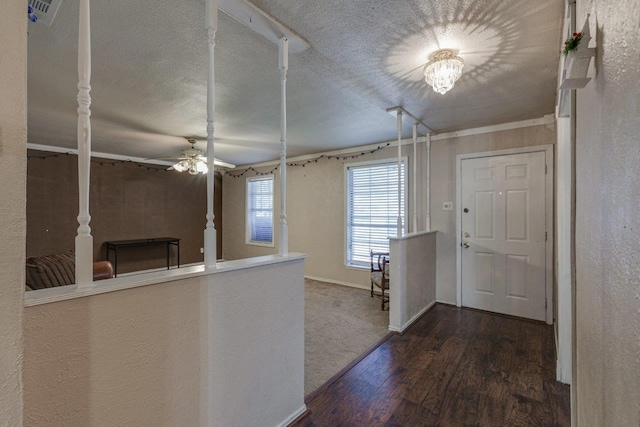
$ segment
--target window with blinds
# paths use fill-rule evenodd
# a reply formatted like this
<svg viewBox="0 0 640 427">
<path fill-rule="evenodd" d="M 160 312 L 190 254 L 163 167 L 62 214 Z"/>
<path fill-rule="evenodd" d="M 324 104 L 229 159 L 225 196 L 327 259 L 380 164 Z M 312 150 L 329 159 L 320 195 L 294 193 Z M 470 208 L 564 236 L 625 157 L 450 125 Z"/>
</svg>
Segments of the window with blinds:
<svg viewBox="0 0 640 427">
<path fill-rule="evenodd" d="M 247 226 L 246 235 L 246 243 L 269 246 L 273 246 L 273 217 L 274 181 L 273 175 L 266 177 L 247 178 L 247 217 L 246 222 Z"/>
<path fill-rule="evenodd" d="M 397 237 L 398 199 L 398 162 L 373 163 L 356 165 L 347 167 L 347 227 L 346 260 L 348 266 L 370 267 L 370 251 L 379 252 L 389 252 L 389 237 Z M 401 215 L 403 219 L 403 232 L 406 225 L 405 188 L 405 160 L 401 164 L 401 186 L 400 197 Z"/>
</svg>

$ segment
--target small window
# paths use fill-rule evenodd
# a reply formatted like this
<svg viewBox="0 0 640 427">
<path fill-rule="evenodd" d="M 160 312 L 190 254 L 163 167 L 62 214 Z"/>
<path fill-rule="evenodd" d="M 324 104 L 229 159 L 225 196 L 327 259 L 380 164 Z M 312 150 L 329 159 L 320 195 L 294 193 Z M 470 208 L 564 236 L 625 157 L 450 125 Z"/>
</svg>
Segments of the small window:
<svg viewBox="0 0 640 427">
<path fill-rule="evenodd" d="M 388 238 L 397 236 L 398 200 L 398 161 L 379 161 L 351 165 L 346 167 L 346 203 L 347 207 L 346 228 L 346 266 L 369 268 L 370 264 L 370 251 L 379 252 L 389 252 L 389 242 Z M 401 216 L 403 220 L 403 234 L 407 223 L 405 215 L 406 209 L 405 180 L 405 159 L 401 163 L 400 196 Z"/>
<path fill-rule="evenodd" d="M 247 203 L 246 232 L 246 243 L 248 244 L 273 247 L 273 223 L 274 177 L 272 175 L 265 177 L 247 178 Z"/>
</svg>

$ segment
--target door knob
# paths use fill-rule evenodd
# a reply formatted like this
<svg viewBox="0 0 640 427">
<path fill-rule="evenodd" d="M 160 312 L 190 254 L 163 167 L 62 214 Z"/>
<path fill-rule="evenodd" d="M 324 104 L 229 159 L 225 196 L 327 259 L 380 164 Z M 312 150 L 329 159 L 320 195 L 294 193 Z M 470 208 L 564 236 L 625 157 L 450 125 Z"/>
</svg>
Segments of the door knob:
<svg viewBox="0 0 640 427">
<path fill-rule="evenodd" d="M 464 208 L 463 211 L 464 213 L 468 213 L 469 211 L 469 209 L 468 208 Z"/>
<path fill-rule="evenodd" d="M 465 242 L 464 241 L 463 246 L 465 249 L 470 247 L 470 243 L 469 242 Z"/>
</svg>

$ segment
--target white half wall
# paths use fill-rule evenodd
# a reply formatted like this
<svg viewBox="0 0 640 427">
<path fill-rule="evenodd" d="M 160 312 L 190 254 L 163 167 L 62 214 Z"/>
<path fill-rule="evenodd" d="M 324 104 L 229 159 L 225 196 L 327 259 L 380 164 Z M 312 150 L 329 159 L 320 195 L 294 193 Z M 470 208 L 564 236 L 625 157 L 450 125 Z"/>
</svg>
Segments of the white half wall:
<svg viewBox="0 0 640 427">
<path fill-rule="evenodd" d="M 148 426 L 279 426 L 304 411 L 304 259 L 300 255 L 271 264 L 210 274 L 25 308 L 25 370 L 25 424 L 32 426 L 104 426 L 125 425 Z"/>
<path fill-rule="evenodd" d="M 0 255 L 0 426 L 22 426 L 22 353 L 23 349 L 22 334 L 26 224 L 26 131 L 27 69 L 27 20 L 25 15 L 26 5 L 24 1 L 10 0 L 3 2 L 0 15 L 0 193 L 0 240 L 3 246 Z"/>
<path fill-rule="evenodd" d="M 389 330 L 403 332 L 436 302 L 436 231 L 409 234 L 401 238 L 390 238 L 390 290 L 389 313 Z"/>
</svg>

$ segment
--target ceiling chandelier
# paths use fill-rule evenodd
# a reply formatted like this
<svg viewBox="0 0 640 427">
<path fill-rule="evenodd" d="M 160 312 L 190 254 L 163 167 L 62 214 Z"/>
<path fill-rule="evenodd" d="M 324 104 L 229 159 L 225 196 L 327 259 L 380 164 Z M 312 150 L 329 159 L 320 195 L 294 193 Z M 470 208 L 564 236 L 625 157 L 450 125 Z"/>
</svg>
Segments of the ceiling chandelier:
<svg viewBox="0 0 640 427">
<path fill-rule="evenodd" d="M 459 57 L 455 55 L 453 51 L 447 49 L 443 49 L 436 52 L 433 56 L 433 60 L 425 65 L 424 72 L 426 82 L 433 87 L 434 91 L 443 94 L 453 88 L 455 82 L 461 75 L 462 69 L 464 65 L 464 61 Z"/>
</svg>

